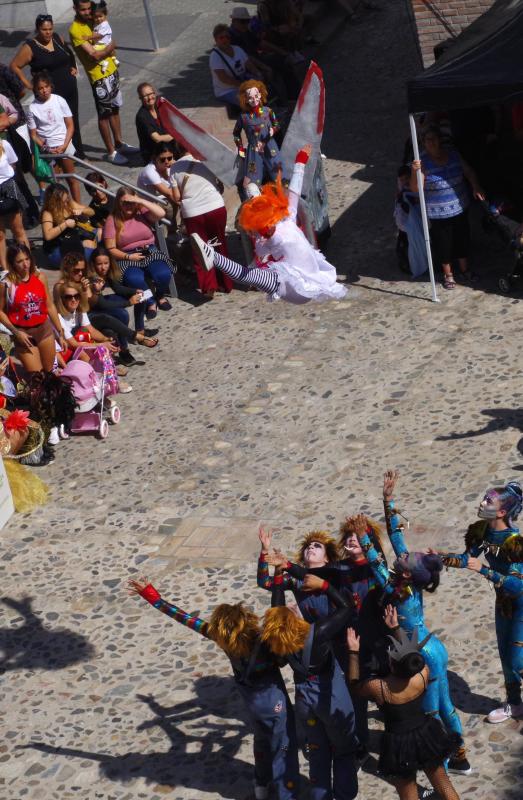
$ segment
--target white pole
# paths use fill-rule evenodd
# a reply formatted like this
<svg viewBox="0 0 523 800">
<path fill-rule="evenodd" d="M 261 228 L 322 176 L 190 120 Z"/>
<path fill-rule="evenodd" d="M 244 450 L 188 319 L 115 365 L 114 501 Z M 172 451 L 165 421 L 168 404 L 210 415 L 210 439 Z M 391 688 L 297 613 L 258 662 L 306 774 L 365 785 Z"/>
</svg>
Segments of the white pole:
<svg viewBox="0 0 523 800">
<path fill-rule="evenodd" d="M 144 9 L 148 27 L 154 51 L 158 51 L 160 48 L 159 42 L 154 23 L 152 12 L 150 7 L 149 0 L 143 0 Z"/>
<path fill-rule="evenodd" d="M 420 169 L 417 173 L 417 180 L 424 237 L 426 249 L 432 292 L 432 301 L 439 302 L 437 295 L 432 258 L 431 254 L 430 239 L 427 214 L 425 204 L 422 172 Z M 415 120 L 413 115 L 409 113 L 409 118 L 412 142 L 415 161 L 420 159 Z"/>
</svg>

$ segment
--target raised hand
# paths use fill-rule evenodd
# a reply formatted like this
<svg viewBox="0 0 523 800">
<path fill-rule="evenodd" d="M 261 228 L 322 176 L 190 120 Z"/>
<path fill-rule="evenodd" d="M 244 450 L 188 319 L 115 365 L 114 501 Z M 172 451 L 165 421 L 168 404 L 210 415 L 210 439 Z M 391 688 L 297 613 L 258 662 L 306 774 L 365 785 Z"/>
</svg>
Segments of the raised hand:
<svg viewBox="0 0 523 800">
<path fill-rule="evenodd" d="M 354 629 L 349 627 L 347 630 L 347 641 L 348 649 L 354 652 L 358 652 L 360 648 L 360 637 L 356 633 Z"/>
<path fill-rule="evenodd" d="M 149 583 L 148 579 L 142 575 L 138 580 L 130 579 L 128 582 L 128 593 L 131 595 L 141 595 L 143 591 Z"/>
<path fill-rule="evenodd" d="M 388 628 L 393 629 L 398 628 L 399 626 L 397 610 L 393 605 L 389 604 L 385 608 L 383 618 L 385 623 Z"/>
<path fill-rule="evenodd" d="M 278 551 L 274 551 L 266 555 L 266 560 L 269 565 L 276 567 L 281 567 L 285 566 L 288 562 L 288 560 L 284 554 Z"/>
<path fill-rule="evenodd" d="M 259 524 L 258 537 L 260 541 L 262 551 L 268 553 L 271 547 L 273 529 L 265 529 L 262 524 Z"/>
<path fill-rule="evenodd" d="M 351 522 L 353 526 L 353 530 L 359 540 L 366 534 L 367 530 L 367 517 L 363 514 L 359 514 L 356 516 L 351 518 Z"/>
<path fill-rule="evenodd" d="M 388 470 L 384 473 L 383 484 L 383 497 L 385 501 L 389 501 L 392 499 L 394 492 L 396 483 L 399 477 L 399 472 L 396 470 Z"/>
<path fill-rule="evenodd" d="M 469 556 L 467 563 L 467 569 L 472 570 L 470 571 L 480 572 L 482 566 L 481 560 L 473 556 Z"/>
</svg>

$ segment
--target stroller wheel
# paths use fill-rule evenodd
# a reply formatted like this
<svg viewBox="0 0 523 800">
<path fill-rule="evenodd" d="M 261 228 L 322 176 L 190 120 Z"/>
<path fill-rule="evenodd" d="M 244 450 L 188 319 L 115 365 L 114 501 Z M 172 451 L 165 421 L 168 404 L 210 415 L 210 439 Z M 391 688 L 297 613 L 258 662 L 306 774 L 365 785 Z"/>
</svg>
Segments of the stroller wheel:
<svg viewBox="0 0 523 800">
<path fill-rule="evenodd" d="M 116 405 L 111 407 L 110 412 L 110 417 L 111 421 L 113 424 L 117 424 L 120 422 L 121 418 L 121 412 L 118 406 L 117 407 Z"/>
<path fill-rule="evenodd" d="M 99 431 L 99 435 L 101 439 L 104 439 L 108 437 L 109 431 L 109 426 L 107 420 L 103 419 L 100 424 Z"/>
<path fill-rule="evenodd" d="M 498 284 L 500 290 L 504 293 L 510 293 L 511 289 L 511 284 L 510 280 L 506 277 L 503 277 L 499 279 Z"/>
</svg>

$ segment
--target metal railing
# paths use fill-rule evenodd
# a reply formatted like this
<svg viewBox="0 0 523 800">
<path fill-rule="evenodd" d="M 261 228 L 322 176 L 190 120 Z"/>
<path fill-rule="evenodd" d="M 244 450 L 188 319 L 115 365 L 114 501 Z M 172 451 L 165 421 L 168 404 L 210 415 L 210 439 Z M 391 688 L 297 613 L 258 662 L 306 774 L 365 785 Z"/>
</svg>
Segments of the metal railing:
<svg viewBox="0 0 523 800">
<path fill-rule="evenodd" d="M 42 158 L 52 161 L 64 158 L 70 159 L 81 166 L 90 171 L 97 172 L 109 180 L 134 190 L 138 195 L 158 204 L 163 205 L 167 203 L 166 199 L 160 196 L 154 195 L 138 186 L 115 175 L 74 155 L 60 154 L 51 154 L 40 152 Z M 163 227 L 172 223 L 165 217 L 154 223 L 155 233 L 159 248 L 161 252 L 170 257 Z M 78 180 L 85 185 L 99 190 L 99 186 L 82 175 L 75 173 L 67 173 L 55 172 L 53 168 L 53 173 L 54 179 L 58 181 L 70 178 Z M 178 296 L 174 278 L 172 278 L 169 287 L 171 295 L 174 297 Z M 104 193 L 114 198 L 117 194 L 108 188 L 103 188 Z"/>
</svg>

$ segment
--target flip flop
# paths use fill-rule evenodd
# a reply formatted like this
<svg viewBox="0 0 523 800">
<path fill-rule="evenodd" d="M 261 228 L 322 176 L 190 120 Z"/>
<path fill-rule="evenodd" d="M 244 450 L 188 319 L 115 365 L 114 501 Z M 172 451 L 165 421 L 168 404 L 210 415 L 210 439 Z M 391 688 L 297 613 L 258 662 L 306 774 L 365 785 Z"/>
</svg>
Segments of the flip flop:
<svg viewBox="0 0 523 800">
<path fill-rule="evenodd" d="M 140 339 L 136 338 L 135 343 L 138 345 L 143 346 L 149 348 L 153 348 L 157 346 L 159 342 L 158 338 L 146 336 L 145 335 Z"/>
</svg>

